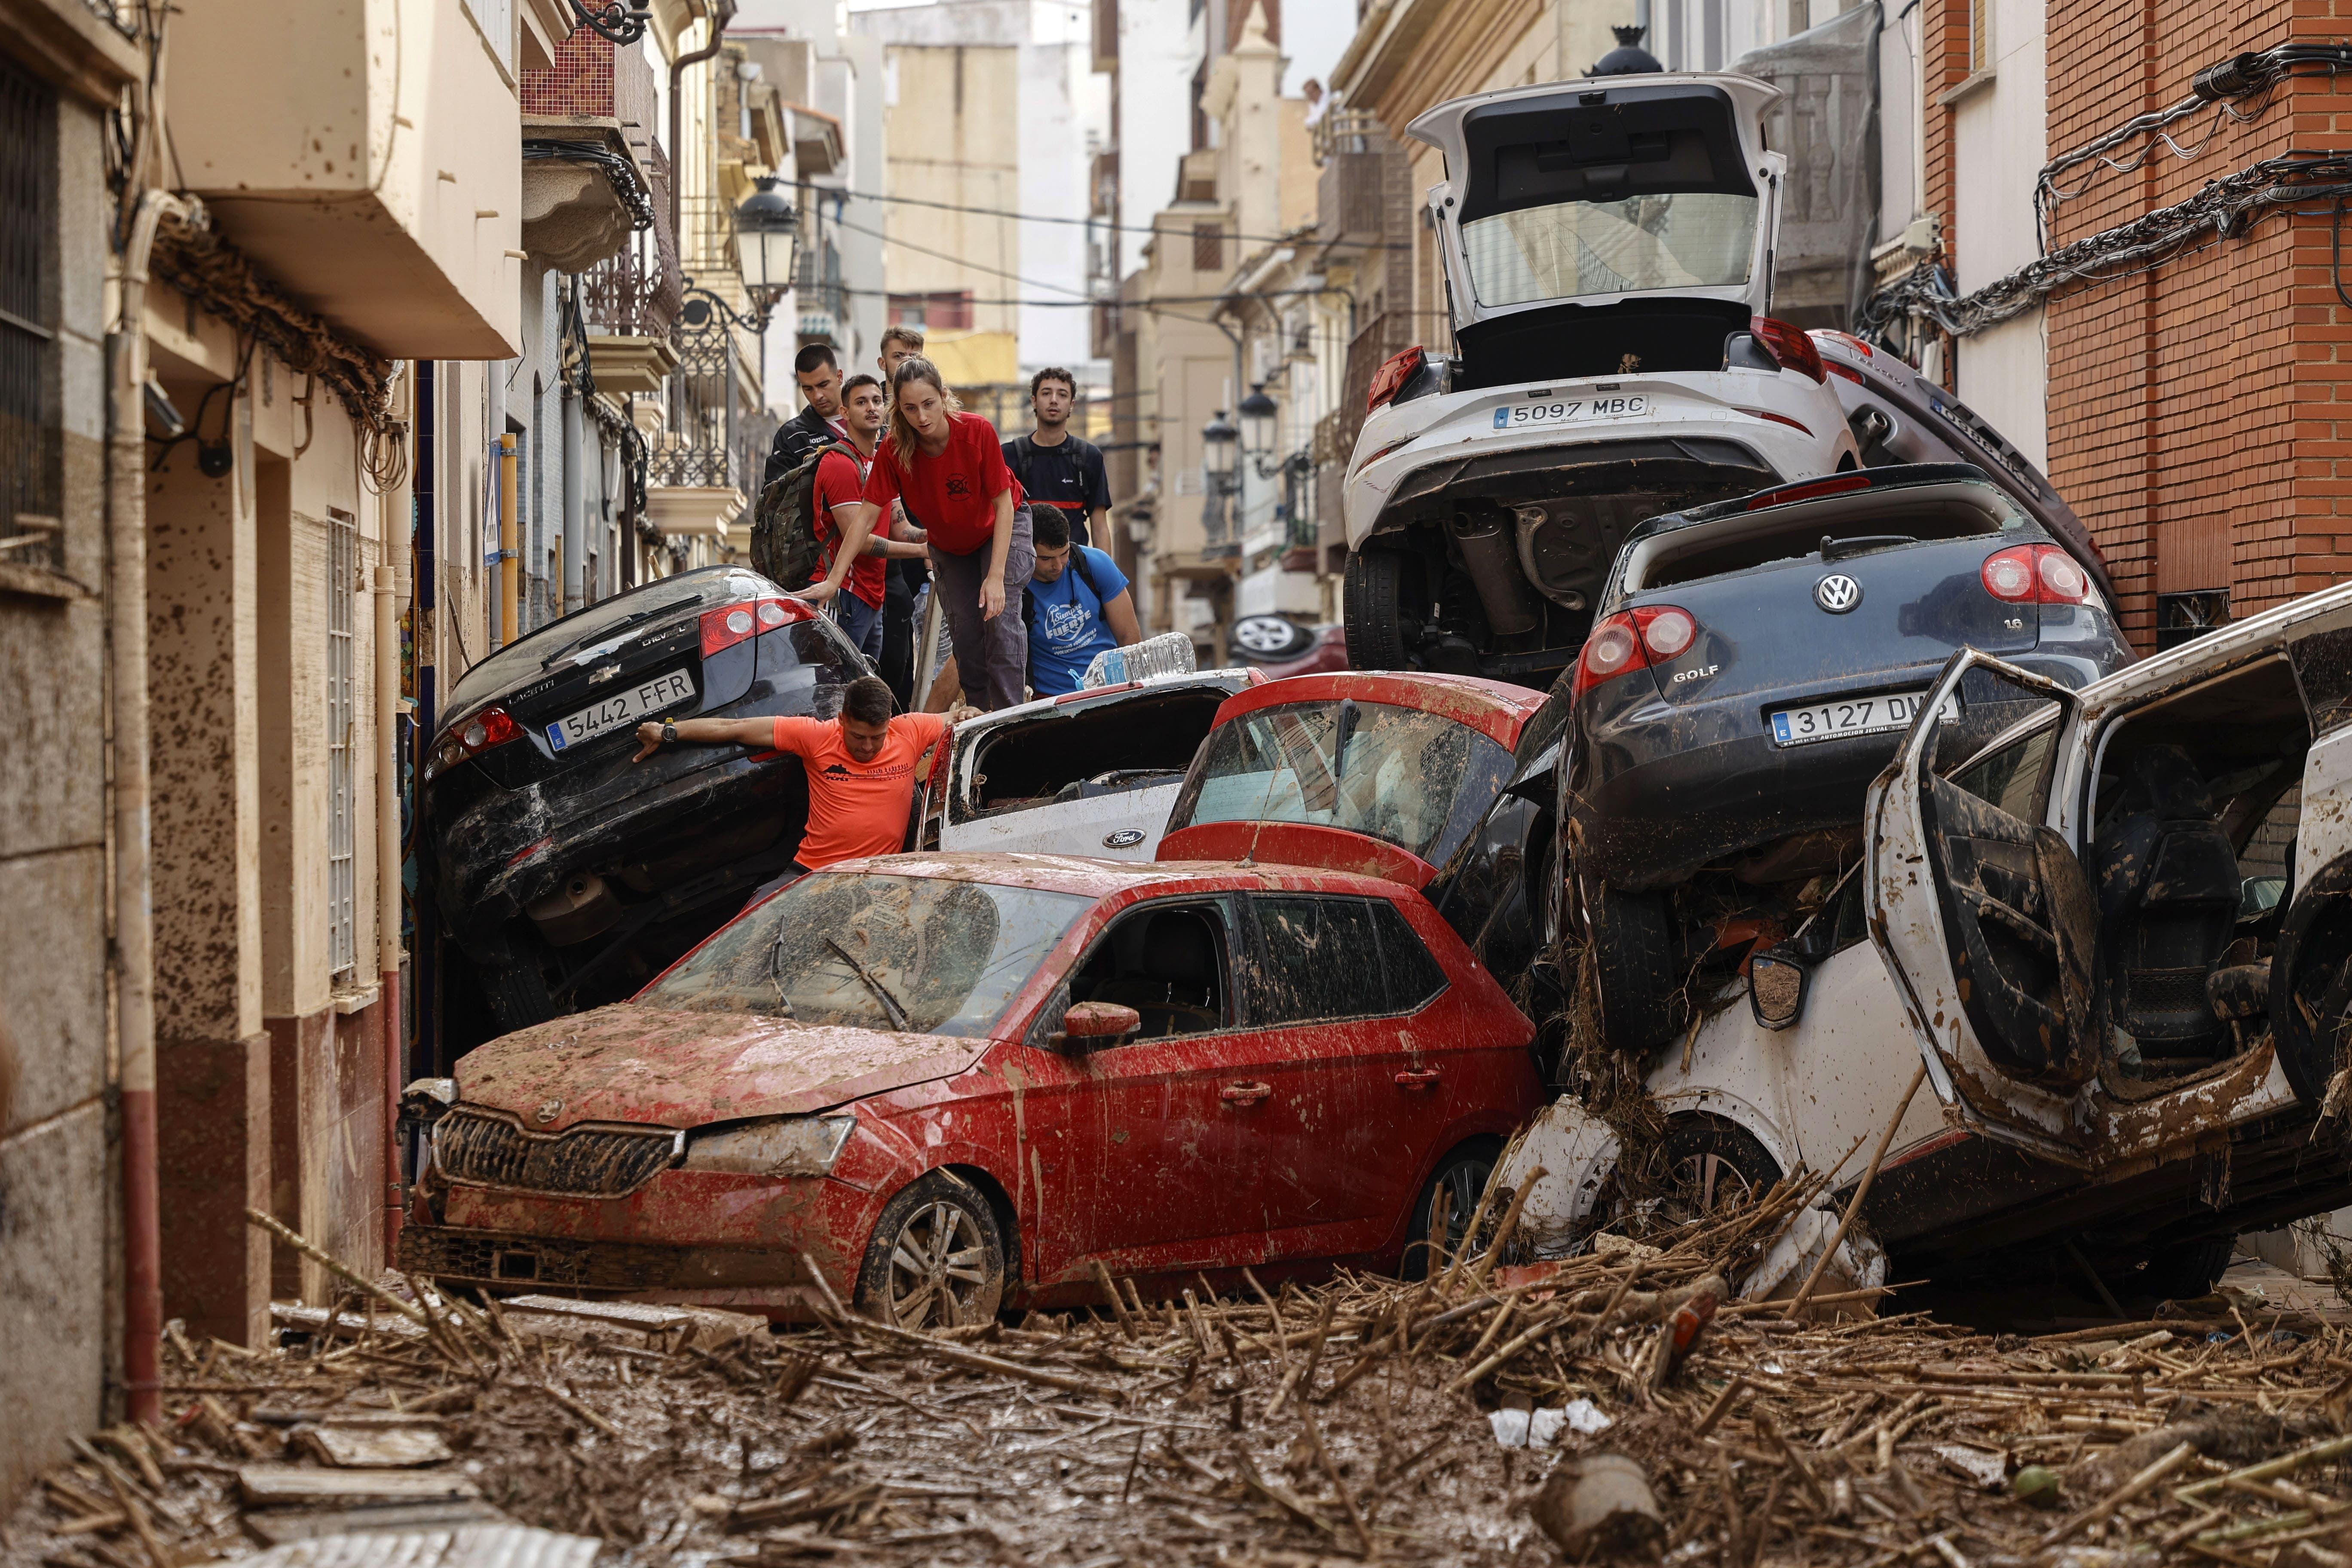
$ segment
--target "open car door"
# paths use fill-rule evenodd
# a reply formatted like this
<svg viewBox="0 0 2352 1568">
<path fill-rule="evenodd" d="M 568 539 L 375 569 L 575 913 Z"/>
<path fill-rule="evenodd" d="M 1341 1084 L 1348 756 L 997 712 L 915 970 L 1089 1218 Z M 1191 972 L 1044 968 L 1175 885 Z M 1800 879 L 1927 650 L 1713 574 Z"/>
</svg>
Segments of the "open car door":
<svg viewBox="0 0 2352 1568">
<path fill-rule="evenodd" d="M 2090 1132 L 2077 1094 L 2096 1074 L 2104 1037 L 2091 960 L 2098 919 L 2093 890 L 2071 844 L 2048 824 L 2051 781 L 2062 753 L 2072 745 L 2080 706 L 2069 689 L 1965 647 L 1950 659 L 1889 768 L 1871 785 L 1865 806 L 1867 925 L 1915 1027 L 1937 1095 L 1979 1131 L 2063 1158 L 2078 1158 Z M 2001 699 L 2047 701 L 2052 709 L 2011 730 L 1948 778 L 1937 769 L 1941 717 L 1965 689 L 1983 700 L 2002 686 Z"/>
</svg>

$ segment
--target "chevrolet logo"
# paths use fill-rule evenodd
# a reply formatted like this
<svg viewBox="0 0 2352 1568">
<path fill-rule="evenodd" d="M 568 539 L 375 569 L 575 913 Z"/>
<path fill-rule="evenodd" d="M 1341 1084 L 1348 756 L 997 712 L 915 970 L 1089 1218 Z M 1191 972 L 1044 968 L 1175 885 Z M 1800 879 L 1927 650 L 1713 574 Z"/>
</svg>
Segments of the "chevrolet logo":
<svg viewBox="0 0 2352 1568">
<path fill-rule="evenodd" d="M 617 677 L 621 673 L 622 666 L 617 662 L 601 667 L 592 672 L 590 679 L 592 684 L 603 683 Z"/>
</svg>

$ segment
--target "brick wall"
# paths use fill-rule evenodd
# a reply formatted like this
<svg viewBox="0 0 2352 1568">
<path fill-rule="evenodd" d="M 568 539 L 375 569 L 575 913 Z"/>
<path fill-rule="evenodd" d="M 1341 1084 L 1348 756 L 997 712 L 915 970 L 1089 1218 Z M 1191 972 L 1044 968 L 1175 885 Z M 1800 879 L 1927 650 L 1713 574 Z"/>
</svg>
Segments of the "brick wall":
<svg viewBox="0 0 2352 1568">
<path fill-rule="evenodd" d="M 525 116 L 573 115 L 614 118 L 614 45 L 585 26 L 574 28 L 555 49 L 555 68 L 548 70 L 526 69 L 519 73 L 522 111 Z"/>
<path fill-rule="evenodd" d="M 2143 276 L 2062 293 L 2047 310 L 2050 476 L 2090 524 L 2113 570 L 2126 625 L 2143 649 L 2152 646 L 2157 594 L 2226 588 L 2239 617 L 2338 580 L 2352 561 L 2352 312 L 2339 303 L 2330 279 L 2327 217 L 2269 218 L 2243 237 L 2213 241 Z M 2053 153 L 2079 146 L 2135 115 L 2178 102 L 2204 65 L 2294 37 L 2336 39 L 2352 34 L 2352 0 L 2068 0 L 2048 7 L 2048 143 Z M 2058 206 L 2049 241 L 2060 246 L 2192 195 L 2204 183 L 2292 149 L 2345 147 L 2352 125 L 2352 85 L 2313 77 L 2283 84 L 2264 111 L 2246 124 L 2204 113 L 2175 128 L 2179 142 L 2202 148 L 2188 160 L 2160 150 L 2136 171 L 2095 167 L 2087 191 Z M 1966 77 L 1968 0 L 1928 0 L 1928 201 L 1949 228 L 1953 185 L 1950 111 L 1934 105 L 1937 92 Z"/>
</svg>

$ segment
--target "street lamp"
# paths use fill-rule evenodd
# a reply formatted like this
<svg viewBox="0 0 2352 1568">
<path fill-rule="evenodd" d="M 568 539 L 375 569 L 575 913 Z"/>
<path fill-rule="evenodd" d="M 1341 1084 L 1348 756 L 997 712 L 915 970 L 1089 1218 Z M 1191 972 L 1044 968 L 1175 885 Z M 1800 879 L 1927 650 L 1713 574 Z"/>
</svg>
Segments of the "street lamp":
<svg viewBox="0 0 2352 1568">
<path fill-rule="evenodd" d="M 758 309 L 758 330 L 764 331 L 772 309 L 793 285 L 797 247 L 798 212 L 791 199 L 779 191 L 780 179 L 764 175 L 756 178 L 757 190 L 733 214 L 743 281 L 747 293 Z"/>
<path fill-rule="evenodd" d="M 1250 394 L 1238 405 L 1244 435 L 1242 446 L 1264 476 L 1269 471 L 1266 465 L 1275 446 L 1275 428 L 1279 414 L 1278 404 L 1265 391 L 1263 384 L 1256 384 Z"/>
<path fill-rule="evenodd" d="M 1238 433 L 1227 419 L 1223 410 L 1217 410 L 1202 433 L 1204 445 L 1204 474 L 1209 492 L 1213 495 L 1226 493 L 1231 488 L 1237 473 L 1238 455 Z"/>
</svg>

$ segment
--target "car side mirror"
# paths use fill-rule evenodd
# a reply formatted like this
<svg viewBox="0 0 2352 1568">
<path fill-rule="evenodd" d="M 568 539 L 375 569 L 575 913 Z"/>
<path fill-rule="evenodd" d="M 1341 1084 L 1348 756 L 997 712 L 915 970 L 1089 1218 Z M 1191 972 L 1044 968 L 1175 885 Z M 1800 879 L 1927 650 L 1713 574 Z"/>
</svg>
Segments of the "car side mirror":
<svg viewBox="0 0 2352 1568">
<path fill-rule="evenodd" d="M 1785 1029 L 1795 1024 L 1801 1016 L 1809 980 L 1809 968 L 1794 952 L 1783 947 L 1752 956 L 1749 962 L 1749 999 L 1753 1015 L 1759 1026 L 1773 1032 Z"/>
<path fill-rule="evenodd" d="M 1084 1002 L 1072 1005 L 1065 1012 L 1059 1035 L 1062 1041 L 1085 1047 L 1111 1044 L 1140 1029 L 1140 1014 L 1134 1008 L 1121 1005 L 1098 1002 Z"/>
</svg>

